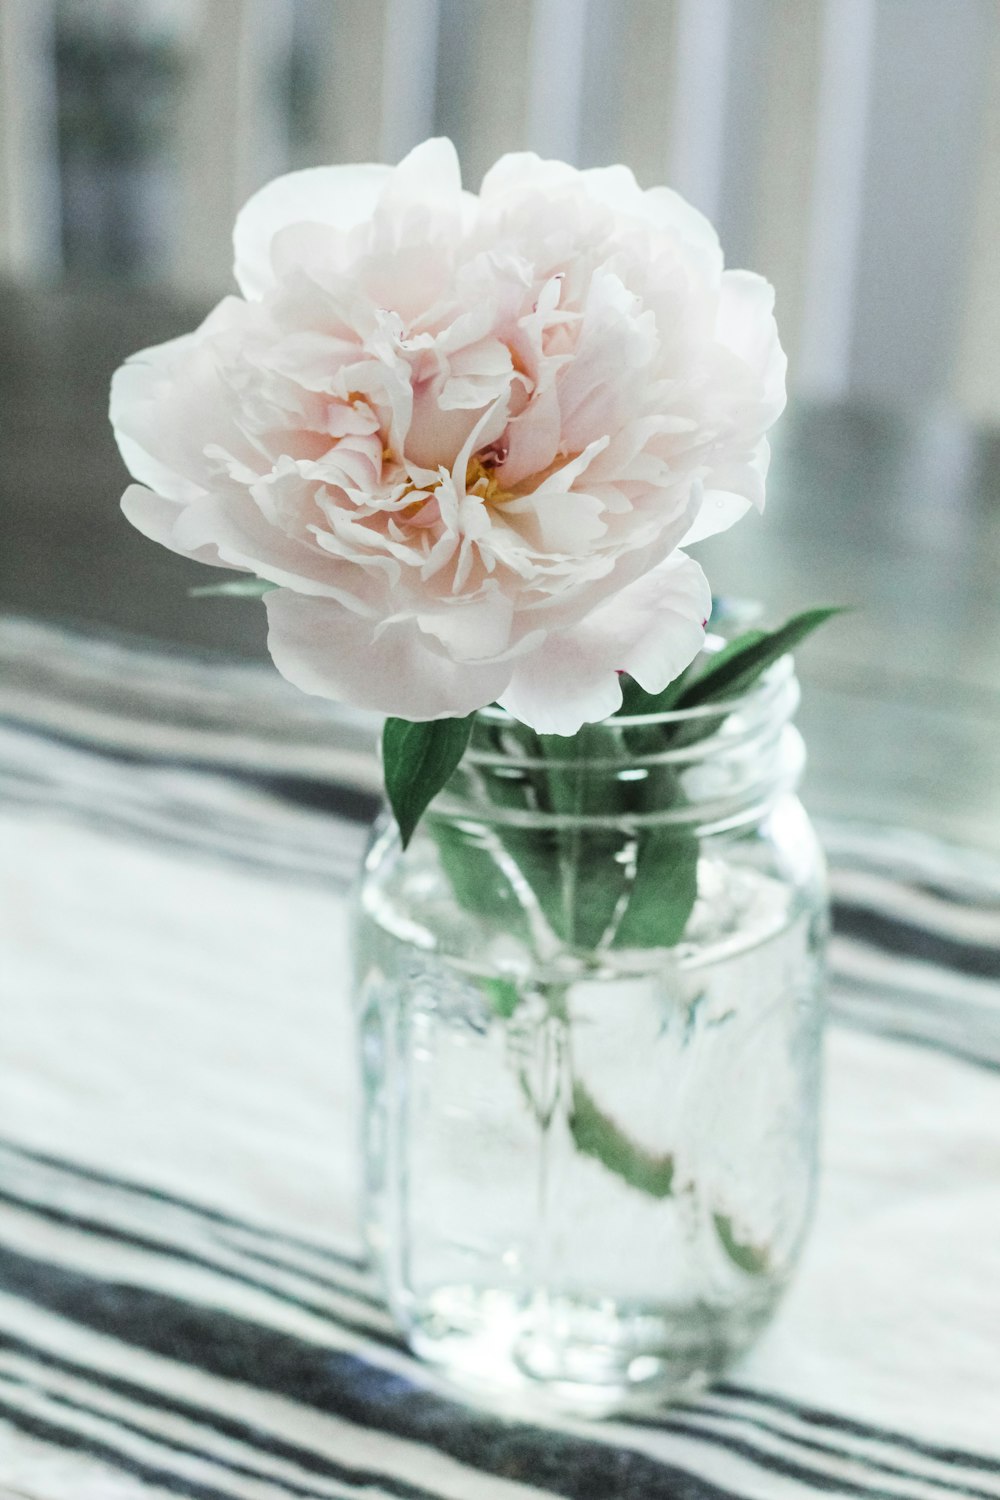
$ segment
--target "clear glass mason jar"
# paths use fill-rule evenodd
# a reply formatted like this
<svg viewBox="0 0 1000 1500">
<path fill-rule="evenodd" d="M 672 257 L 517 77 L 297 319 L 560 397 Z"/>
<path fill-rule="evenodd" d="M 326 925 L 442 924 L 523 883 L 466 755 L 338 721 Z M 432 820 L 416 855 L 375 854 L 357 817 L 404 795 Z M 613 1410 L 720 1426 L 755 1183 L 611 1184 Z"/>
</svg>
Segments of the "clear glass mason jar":
<svg viewBox="0 0 1000 1500">
<path fill-rule="evenodd" d="M 575 740 L 540 739 L 495 708 L 479 713 L 466 757 L 403 854 L 390 819 L 377 826 L 361 882 L 355 931 L 356 986 L 363 1069 L 366 1233 L 389 1305 L 415 1351 L 466 1383 L 529 1386 L 558 1406 L 598 1414 L 685 1392 L 722 1371 L 768 1321 L 794 1268 L 809 1220 L 814 1188 L 827 901 L 821 852 L 795 791 L 805 756 L 791 719 L 799 696 L 790 658 L 783 659 L 744 697 L 730 704 L 591 725 Z"/>
</svg>

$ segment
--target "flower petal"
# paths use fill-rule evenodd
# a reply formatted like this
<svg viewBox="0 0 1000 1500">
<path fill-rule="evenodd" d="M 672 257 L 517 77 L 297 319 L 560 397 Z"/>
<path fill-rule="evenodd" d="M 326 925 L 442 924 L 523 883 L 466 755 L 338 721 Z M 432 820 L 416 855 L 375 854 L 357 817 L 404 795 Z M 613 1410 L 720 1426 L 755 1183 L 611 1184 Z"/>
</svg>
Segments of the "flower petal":
<svg viewBox="0 0 1000 1500">
<path fill-rule="evenodd" d="M 746 271 L 727 271 L 721 279 L 715 335 L 720 343 L 738 355 L 760 379 L 762 388 L 761 408 L 757 417 L 758 430 L 769 425 L 781 414 L 786 402 L 785 380 L 788 360 L 781 347 L 773 314 L 775 295 L 773 287 L 759 275 Z"/>
<path fill-rule="evenodd" d="M 479 196 L 484 201 L 501 198 L 508 194 L 517 195 L 550 191 L 562 185 L 573 182 L 577 175 L 573 168 L 560 161 L 542 159 L 534 152 L 517 152 L 503 155 L 486 173 L 481 184 Z"/>
<path fill-rule="evenodd" d="M 417 617 L 421 630 L 441 641 L 456 662 L 494 661 L 509 652 L 513 611 L 511 598 L 494 585 L 475 600 L 448 600 L 446 608 Z"/>
<path fill-rule="evenodd" d="M 388 571 L 394 579 L 399 568 L 379 553 L 366 554 L 367 568 L 286 533 L 266 517 L 255 503 L 210 497 L 183 508 L 177 516 L 168 546 L 188 556 L 198 556 L 207 546 L 215 546 L 221 564 L 255 572 L 257 576 L 298 592 L 337 600 L 347 610 L 373 616 L 385 612 L 388 589 L 385 578 Z M 382 570 L 374 565 L 389 562 Z"/>
<path fill-rule="evenodd" d="M 526 153 L 506 156 L 487 175 L 479 199 L 462 190 L 457 155 L 449 142 L 432 139 L 397 165 L 334 167 L 289 174 L 250 199 L 235 225 L 237 273 L 247 299 L 230 298 L 190 337 L 147 351 L 115 377 L 111 413 L 123 455 L 137 480 L 122 505 L 138 527 L 176 551 L 255 574 L 279 586 L 271 604 L 275 660 L 307 690 L 425 719 L 468 711 L 498 694 L 535 726 L 566 732 L 615 708 L 620 669 L 653 686 L 677 673 L 697 648 L 708 591 L 697 565 L 671 554 L 684 537 L 708 536 L 763 500 L 768 451 L 763 435 L 784 402 L 784 365 L 767 284 L 746 272 L 724 272 L 717 238 L 703 217 L 666 188 L 643 192 L 625 166 L 585 172 Z"/>
<path fill-rule="evenodd" d="M 620 650 L 620 666 L 649 693 L 660 692 L 689 665 L 703 645 L 705 626 L 712 609 L 711 589 L 699 564 L 677 550 L 664 563 L 594 613 L 602 618 L 592 623 L 616 636 Z"/>
<path fill-rule="evenodd" d="M 390 621 L 378 631 L 371 621 L 345 611 L 333 602 L 278 589 L 265 595 L 269 624 L 268 648 L 276 666 L 285 678 L 305 692 L 417 721 L 465 715 L 494 701 L 507 685 L 511 670 L 510 663 L 458 663 L 450 659 L 436 639 L 422 632 L 414 619 Z"/>
<path fill-rule="evenodd" d="M 194 332 L 136 353 L 113 374 L 109 414 L 120 451 L 132 476 L 168 498 L 185 501 L 206 494 L 212 471 L 205 461 L 205 446 L 222 443 L 245 463 L 253 462 L 254 451 L 234 424 L 214 352 L 215 337 L 229 335 L 245 323 L 246 306 L 234 297 L 224 299 Z"/>
<path fill-rule="evenodd" d="M 184 509 L 177 503 L 140 485 L 130 485 L 121 499 L 121 510 L 130 523 L 146 537 L 180 554 L 209 565 L 244 570 L 242 565 L 222 560 L 214 541 L 195 548 L 188 548 L 178 545 L 175 533 L 177 521 Z"/>
<path fill-rule="evenodd" d="M 387 166 L 371 163 L 309 168 L 277 177 L 253 195 L 239 212 L 234 229 L 235 277 L 242 293 L 249 299 L 261 299 L 275 284 L 270 254 L 271 240 L 286 226 L 299 223 L 317 223 L 347 230 L 371 217 L 392 169 Z"/>
<path fill-rule="evenodd" d="M 715 469 L 706 480 L 702 502 L 694 521 L 679 544 L 685 547 L 728 529 L 744 516 L 752 506 L 761 512 L 764 505 L 764 486 L 770 458 L 770 448 L 766 439 L 762 439 L 751 457 L 744 461 Z"/>
<path fill-rule="evenodd" d="M 434 137 L 424 141 L 412 149 L 386 177 L 380 195 L 380 207 L 403 207 L 414 202 L 433 208 L 453 204 L 461 193 L 461 173 L 457 152 L 452 142 L 447 137 Z"/>
<path fill-rule="evenodd" d="M 656 187 L 643 192 L 629 168 L 620 165 L 583 171 L 579 176 L 592 195 L 616 213 L 638 218 L 659 232 L 667 234 L 689 254 L 695 252 L 701 269 L 717 282 L 723 267 L 723 257 L 717 234 L 709 220 L 675 191 L 666 187 Z"/>
<path fill-rule="evenodd" d="M 682 553 L 673 553 L 668 560 L 592 612 L 571 630 L 549 634 L 540 650 L 515 661 L 510 685 L 499 700 L 504 708 L 540 733 L 572 735 L 585 723 L 597 722 L 615 712 L 622 700 L 617 671 L 626 670 L 649 692 L 660 692 L 693 660 L 704 640 L 704 626 L 711 609 L 711 591 L 699 565 Z"/>
</svg>

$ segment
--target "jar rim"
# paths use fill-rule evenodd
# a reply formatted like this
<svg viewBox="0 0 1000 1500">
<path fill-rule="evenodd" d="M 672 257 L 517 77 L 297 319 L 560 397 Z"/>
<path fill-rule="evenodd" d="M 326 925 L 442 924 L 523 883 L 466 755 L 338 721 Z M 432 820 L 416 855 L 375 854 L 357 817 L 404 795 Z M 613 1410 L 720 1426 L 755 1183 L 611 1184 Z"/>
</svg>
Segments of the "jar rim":
<svg viewBox="0 0 1000 1500">
<path fill-rule="evenodd" d="M 582 736 L 554 763 L 534 733 L 502 709 L 492 707 L 476 715 L 485 730 L 478 745 L 474 733 L 465 758 L 430 810 L 431 817 L 462 818 L 524 828 L 577 828 L 581 830 L 628 826 L 698 826 L 702 831 L 741 827 L 758 819 L 779 794 L 797 783 L 802 768 L 801 741 L 789 723 L 800 698 L 793 659 L 788 653 L 773 664 L 742 694 L 687 710 L 608 718 L 590 727 L 594 734 Z M 599 788 L 602 775 L 615 782 L 644 780 L 658 770 L 696 774 L 680 802 L 644 808 L 641 800 L 627 807 L 574 809 L 486 797 L 483 790 L 510 779 L 520 782 L 538 772 L 548 776 L 557 764 L 560 774 L 577 771 L 585 775 L 592 792 Z M 694 732 L 678 744 L 673 735 L 629 745 L 629 730 L 688 724 Z"/>
<path fill-rule="evenodd" d="M 615 715 L 582 727 L 598 734 L 609 730 L 622 731 L 668 725 L 701 724 L 718 719 L 720 732 L 700 737 L 694 744 L 661 750 L 639 757 L 643 765 L 709 759 L 715 749 L 729 751 L 741 742 L 755 737 L 775 706 L 791 693 L 785 717 L 795 710 L 798 689 L 792 653 L 786 653 L 771 666 L 743 693 L 690 708 L 638 715 Z M 520 722 L 498 705 L 491 705 L 476 712 L 475 719 L 494 728 L 521 727 Z M 473 763 L 488 765 L 510 761 L 510 755 L 476 746 L 473 739 L 466 754 Z M 620 755 L 607 759 L 581 749 L 579 760 L 594 769 L 618 764 Z M 526 750 L 515 758 L 524 769 L 545 767 L 548 763 L 544 757 L 533 756 Z M 576 763 L 576 758 L 563 761 L 564 768 Z"/>
<path fill-rule="evenodd" d="M 792 652 L 787 652 L 764 671 L 747 690 L 732 697 L 714 700 L 688 708 L 663 710 L 652 713 L 631 715 L 615 714 L 583 726 L 598 729 L 606 727 L 636 728 L 662 724 L 680 724 L 724 716 L 751 707 L 756 707 L 770 702 L 794 671 L 794 660 Z M 477 710 L 475 717 L 494 724 L 519 723 L 507 710 L 494 703 Z"/>
</svg>

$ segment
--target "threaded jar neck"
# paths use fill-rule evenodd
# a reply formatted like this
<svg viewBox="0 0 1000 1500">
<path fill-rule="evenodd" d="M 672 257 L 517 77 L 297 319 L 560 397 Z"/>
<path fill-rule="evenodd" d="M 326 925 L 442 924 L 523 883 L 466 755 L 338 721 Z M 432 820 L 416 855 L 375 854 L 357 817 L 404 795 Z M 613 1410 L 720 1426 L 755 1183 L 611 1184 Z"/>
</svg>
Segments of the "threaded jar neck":
<svg viewBox="0 0 1000 1500">
<path fill-rule="evenodd" d="M 797 786 L 805 759 L 801 739 L 790 722 L 800 698 L 791 656 L 776 663 L 748 692 L 729 701 L 649 715 L 613 718 L 583 728 L 575 737 L 539 736 L 496 706 L 477 713 L 470 744 L 461 765 L 433 806 L 431 816 L 440 819 L 473 819 L 499 826 L 551 829 L 662 825 L 685 826 L 704 833 L 738 827 L 758 820 L 781 795 Z"/>
</svg>

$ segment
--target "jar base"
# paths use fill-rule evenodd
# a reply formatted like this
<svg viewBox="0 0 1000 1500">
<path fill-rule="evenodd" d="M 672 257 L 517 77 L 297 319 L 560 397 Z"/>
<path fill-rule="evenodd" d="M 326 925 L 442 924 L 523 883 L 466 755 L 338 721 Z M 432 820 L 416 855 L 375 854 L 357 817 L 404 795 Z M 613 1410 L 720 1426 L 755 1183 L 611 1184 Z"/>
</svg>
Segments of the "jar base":
<svg viewBox="0 0 1000 1500">
<path fill-rule="evenodd" d="M 412 1350 L 463 1390 L 513 1398 L 523 1395 L 553 1411 L 596 1418 L 685 1400 L 723 1374 L 752 1344 L 769 1319 L 777 1299 L 777 1290 L 751 1307 L 640 1311 L 541 1295 L 527 1301 L 508 1292 L 455 1286 L 438 1289 L 403 1318 Z"/>
</svg>

